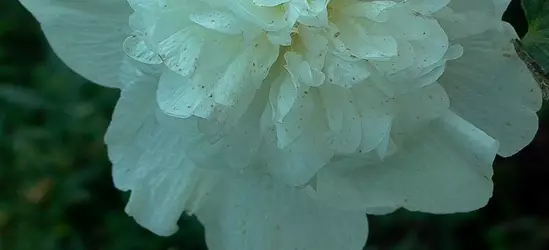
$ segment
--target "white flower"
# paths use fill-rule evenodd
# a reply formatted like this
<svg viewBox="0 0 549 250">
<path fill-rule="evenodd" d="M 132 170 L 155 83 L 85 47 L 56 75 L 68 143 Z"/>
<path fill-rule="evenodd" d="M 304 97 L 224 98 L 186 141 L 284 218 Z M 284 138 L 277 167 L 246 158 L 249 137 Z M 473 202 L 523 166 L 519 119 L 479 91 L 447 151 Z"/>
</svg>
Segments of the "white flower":
<svg viewBox="0 0 549 250">
<path fill-rule="evenodd" d="M 527 69 L 514 52 L 511 41 L 516 35 L 510 25 L 500 20 L 508 0 L 195 0 L 20 0 L 40 21 L 47 38 L 58 55 L 78 73 L 96 83 L 122 89 L 106 138 L 115 184 L 119 189 L 133 191 L 126 211 L 145 227 L 160 235 L 169 235 L 177 230 L 176 222 L 183 211 L 196 215 L 205 226 L 207 242 L 211 250 L 306 250 L 361 249 L 368 231 L 365 213 L 376 214 L 389 213 L 398 208 L 434 213 L 468 212 L 485 205 L 492 193 L 492 163 L 496 155 L 511 156 L 531 141 L 537 129 L 537 111 L 541 104 L 541 93 Z"/>
</svg>

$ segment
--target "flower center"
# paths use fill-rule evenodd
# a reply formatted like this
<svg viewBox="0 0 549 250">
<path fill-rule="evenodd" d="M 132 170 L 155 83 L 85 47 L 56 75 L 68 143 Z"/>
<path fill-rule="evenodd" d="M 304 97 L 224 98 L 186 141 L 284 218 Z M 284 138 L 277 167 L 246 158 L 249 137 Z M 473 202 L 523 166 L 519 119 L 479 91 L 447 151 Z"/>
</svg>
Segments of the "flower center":
<svg viewBox="0 0 549 250">
<path fill-rule="evenodd" d="M 386 135 L 389 127 L 394 132 L 415 126 L 406 123 L 392 124 L 398 104 L 397 97 L 434 83 L 444 70 L 445 61 L 461 56 L 460 45 L 450 46 L 445 32 L 436 20 L 430 17 L 431 13 L 445 6 L 437 1 L 292 0 L 158 0 L 154 1 L 128 0 L 135 12 L 130 19 L 130 24 L 136 32 L 124 42 L 125 53 L 139 62 L 156 65 L 161 71 L 157 95 L 159 107 L 169 115 L 182 118 L 196 116 L 218 122 L 230 130 L 250 111 L 250 107 L 268 107 L 261 117 L 262 123 L 275 127 L 278 148 L 286 148 L 304 139 L 316 141 L 320 137 L 333 147 L 337 153 L 368 152 L 383 140 L 370 134 Z M 377 129 L 363 131 L 356 135 L 348 132 L 372 126 Z M 383 125 L 364 125 L 365 120 L 383 123 Z M 446 100 L 443 92 L 432 90 L 441 97 L 437 100 Z"/>
</svg>

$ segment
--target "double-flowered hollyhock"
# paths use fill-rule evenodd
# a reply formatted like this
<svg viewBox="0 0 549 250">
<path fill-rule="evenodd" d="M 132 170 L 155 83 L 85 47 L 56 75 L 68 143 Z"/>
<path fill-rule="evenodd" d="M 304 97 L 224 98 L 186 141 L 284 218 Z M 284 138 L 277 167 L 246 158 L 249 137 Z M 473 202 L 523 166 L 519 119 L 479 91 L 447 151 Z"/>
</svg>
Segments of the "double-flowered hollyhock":
<svg viewBox="0 0 549 250">
<path fill-rule="evenodd" d="M 20 0 L 38 19 L 52 48 L 68 66 L 95 83 L 120 89 L 121 93 L 106 138 L 116 188 L 132 191 L 126 210 L 139 224 L 160 235 L 170 235 L 177 230 L 176 222 L 183 212 L 195 214 L 205 227 L 207 244 L 211 250 L 360 250 L 365 243 L 368 232 L 366 214 L 384 214 L 401 208 L 432 213 L 449 213 L 470 211 L 485 206 L 492 193 L 492 163 L 496 155 L 511 156 L 531 141 L 537 129 L 537 111 L 541 104 L 541 93 L 530 73 L 514 51 L 511 41 L 516 38 L 513 28 L 500 19 L 510 0 L 128 0 Z"/>
</svg>

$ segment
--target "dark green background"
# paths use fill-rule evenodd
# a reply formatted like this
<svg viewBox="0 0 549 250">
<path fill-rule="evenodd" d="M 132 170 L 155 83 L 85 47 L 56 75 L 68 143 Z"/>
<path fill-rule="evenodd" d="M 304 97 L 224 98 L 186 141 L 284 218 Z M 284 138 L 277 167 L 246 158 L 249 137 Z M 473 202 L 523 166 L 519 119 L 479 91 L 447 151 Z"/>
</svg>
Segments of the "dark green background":
<svg viewBox="0 0 549 250">
<path fill-rule="evenodd" d="M 111 180 L 110 169 L 102 139 L 119 92 L 88 83 L 66 68 L 49 49 L 35 21 L 19 4 L 17 0 L 0 0 L 0 250 L 97 249 L 164 249 L 195 250 L 204 249 L 203 228 L 192 218 L 183 218 L 180 222 L 181 230 L 174 236 L 167 238 L 156 236 L 141 228 L 123 212 L 127 195 L 115 190 Z M 508 159 L 498 159 L 495 168 L 495 194 L 488 206 L 476 212 L 453 215 L 431 215 L 401 211 L 388 216 L 370 217 L 370 235 L 367 249 L 391 249 L 400 250 L 423 249 L 459 249 L 526 250 L 549 249 L 549 165 L 549 138 L 548 119 L 543 117 L 540 131 L 535 141 L 518 155 Z M 524 34 L 526 30 L 524 17 L 515 0 L 513 7 L 505 16 Z"/>
</svg>

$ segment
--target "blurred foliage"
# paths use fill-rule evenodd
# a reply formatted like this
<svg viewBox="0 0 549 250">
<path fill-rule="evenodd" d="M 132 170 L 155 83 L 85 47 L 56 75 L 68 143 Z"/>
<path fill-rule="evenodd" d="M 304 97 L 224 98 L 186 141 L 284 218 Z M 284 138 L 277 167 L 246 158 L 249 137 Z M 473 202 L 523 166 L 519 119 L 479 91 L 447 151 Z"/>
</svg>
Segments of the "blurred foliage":
<svg viewBox="0 0 549 250">
<path fill-rule="evenodd" d="M 529 30 L 523 40 L 523 44 L 532 56 L 540 64 L 547 70 L 549 69 L 549 0 L 523 0 L 523 5 L 529 25 Z"/>
<path fill-rule="evenodd" d="M 204 250 L 203 227 L 193 218 L 185 217 L 180 220 L 180 230 L 176 235 L 166 238 L 156 236 L 140 227 L 123 212 L 127 196 L 114 188 L 111 179 L 110 167 L 103 143 L 103 136 L 108 124 L 119 91 L 90 84 L 66 68 L 50 50 L 33 18 L 19 4 L 17 0 L 1 0 L 0 5 L 0 250 L 60 250 L 99 249 Z M 371 230 L 367 249 L 421 250 L 440 249 L 540 250 L 549 248 L 549 168 L 543 164 L 548 162 L 549 132 L 547 119 L 542 119 L 540 131 L 535 141 L 518 155 L 508 159 L 498 159 L 495 168 L 495 194 L 488 206 L 476 212 L 451 215 L 432 215 L 402 211 L 386 216 L 369 217 Z M 526 22 L 518 1 L 514 1 L 505 18 L 516 26 L 522 36 L 526 31 Z M 544 0 L 530 0 L 540 3 Z"/>
</svg>

